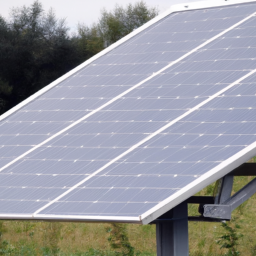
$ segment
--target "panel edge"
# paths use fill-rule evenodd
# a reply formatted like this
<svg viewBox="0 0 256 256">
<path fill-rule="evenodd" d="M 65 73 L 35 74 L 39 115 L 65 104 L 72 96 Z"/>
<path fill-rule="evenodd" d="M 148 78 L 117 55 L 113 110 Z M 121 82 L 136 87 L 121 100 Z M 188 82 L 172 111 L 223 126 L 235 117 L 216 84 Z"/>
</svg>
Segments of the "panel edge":
<svg viewBox="0 0 256 256">
<path fill-rule="evenodd" d="M 206 1 L 188 2 L 178 4 L 171 6 L 172 12 L 176 12 L 193 10 L 210 8 L 226 6 L 232 5 L 249 3 L 256 2 L 256 0 L 209 0 L 211 1 Z"/>
<path fill-rule="evenodd" d="M 108 222 L 127 223 L 142 224 L 142 223 L 139 217 L 132 217 L 126 216 L 128 217 L 114 216 L 86 216 L 80 215 L 82 216 L 74 215 L 65 215 L 43 214 L 33 215 L 31 214 L 0 214 L 0 220 L 20 220 L 41 221 L 48 221 L 63 222 L 67 221 L 78 222 Z"/>
</svg>

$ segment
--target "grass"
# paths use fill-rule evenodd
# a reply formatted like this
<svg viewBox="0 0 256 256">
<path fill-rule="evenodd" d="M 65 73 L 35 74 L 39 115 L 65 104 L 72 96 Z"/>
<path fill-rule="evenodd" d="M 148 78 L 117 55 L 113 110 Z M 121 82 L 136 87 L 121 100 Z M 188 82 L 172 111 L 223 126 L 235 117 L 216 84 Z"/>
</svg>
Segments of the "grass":
<svg viewBox="0 0 256 256">
<path fill-rule="evenodd" d="M 0 221 L 0 255 L 23 256 L 37 255 L 50 256 L 90 256 L 94 255 L 105 256 L 115 256 L 117 255 L 108 242 L 109 235 L 108 231 L 111 224 L 79 223 L 62 223 L 40 222 L 16 221 Z M 224 232 L 223 228 L 220 223 L 189 222 L 189 231 L 190 256 L 216 256 L 225 255 L 227 249 L 221 249 L 217 242 L 219 238 Z M 238 224 L 242 227 L 238 231 L 243 235 L 238 242 L 238 249 L 242 255 L 256 255 L 256 223 L 255 219 L 256 205 L 256 197 L 255 195 L 236 209 L 232 215 L 233 220 L 230 225 Z M 156 248 L 155 225 L 143 225 L 127 225 L 127 230 L 130 243 L 135 249 L 136 255 L 145 256 L 151 256 L 156 255 Z M 236 177 L 234 181 L 234 185 L 232 193 L 234 193 L 255 177 Z M 198 193 L 198 195 L 212 195 L 214 187 L 214 183 Z M 198 215 L 198 205 L 189 205 L 189 215 Z"/>
<path fill-rule="evenodd" d="M 0 255 L 81 255 L 114 255 L 109 245 L 108 239 L 109 235 L 106 231 L 111 224 L 66 223 L 29 222 L 25 221 L 1 221 L 0 227 L 3 231 L 0 243 Z M 156 242 L 155 241 L 155 227 L 150 225 L 146 226 L 138 225 L 127 225 L 129 239 L 133 247 L 135 247 L 136 251 L 140 251 L 140 256 L 149 255 L 147 256 L 155 255 Z M 1 248 L 5 253 L 1 254 Z"/>
</svg>

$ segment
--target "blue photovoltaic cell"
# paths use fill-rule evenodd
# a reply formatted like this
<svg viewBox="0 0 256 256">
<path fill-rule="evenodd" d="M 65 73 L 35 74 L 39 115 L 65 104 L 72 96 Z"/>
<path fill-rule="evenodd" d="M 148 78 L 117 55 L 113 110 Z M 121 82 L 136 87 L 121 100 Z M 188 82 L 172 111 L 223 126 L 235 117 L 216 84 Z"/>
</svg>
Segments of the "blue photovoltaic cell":
<svg viewBox="0 0 256 256">
<path fill-rule="evenodd" d="M 147 205 L 149 209 L 158 202 L 162 201 L 161 195 L 166 198 L 175 192 L 223 161 L 237 153 L 252 143 L 256 141 L 256 132 L 252 127 L 256 125 L 256 112 L 253 114 L 249 111 L 256 111 L 256 107 L 253 108 L 251 102 L 246 100 L 246 97 L 254 97 L 254 103 L 256 99 L 256 83 L 247 84 L 245 79 L 244 84 L 239 84 L 200 109 L 193 114 L 174 125 L 148 142 L 113 165 L 102 172 L 100 176 L 96 176 L 91 179 L 62 199 L 42 212 L 48 214 L 61 214 L 61 211 L 74 215 L 81 214 L 97 215 L 96 212 L 87 213 L 87 208 L 92 204 L 98 204 L 115 203 L 117 208 L 115 216 L 126 216 L 122 209 L 130 204 L 139 203 Z M 224 110 L 232 108 L 232 116 L 238 117 L 234 120 L 226 119 L 225 123 L 222 123 L 222 115 L 215 115 L 215 120 L 205 121 L 202 124 L 202 120 L 206 120 L 211 114 L 219 109 Z M 91 200 L 87 198 L 83 199 L 87 192 L 92 186 L 94 190 L 103 189 L 104 191 Z M 243 107 L 237 106 L 235 99 L 230 105 L 226 106 L 227 99 L 238 98 L 244 98 Z M 74 201 L 83 203 L 84 208 L 80 207 L 75 210 L 70 207 Z M 122 193 L 131 194 L 130 199 L 121 200 L 118 193 L 113 191 Z M 100 215 L 107 216 L 113 213 L 109 212 L 110 208 L 103 207 Z M 143 213 L 146 208 L 132 214 L 127 211 L 131 216 L 136 216 Z M 145 190 L 145 196 L 140 199 L 136 197 Z M 132 194 L 133 189 L 138 189 L 138 185 L 140 189 L 140 193 Z M 204 112 L 203 119 L 199 112 Z M 161 193 L 155 197 L 160 189 Z M 186 134 L 182 133 L 186 129 Z M 210 107 L 215 106 L 214 110 Z"/>
<path fill-rule="evenodd" d="M 35 211 L 51 200 L 55 199 L 59 194 L 63 193 L 80 181 L 82 177 L 82 179 L 86 177 L 86 175 L 81 176 L 73 175 L 72 177 L 65 175 L 50 174 L 46 175 L 41 175 L 36 173 L 23 175 L 22 173 L 18 174 L 0 173 L 1 182 L 0 189 L 1 198 L 0 200 L 1 214 L 10 213 L 18 213 L 22 214 L 31 213 L 31 211 Z M 15 209 L 15 204 L 17 206 Z"/>
<path fill-rule="evenodd" d="M 49 137 L 103 104 L 132 86 L 138 83 L 162 68 L 172 61 L 176 59 L 240 20 L 252 12 L 247 6 L 241 7 L 241 12 L 236 11 L 239 8 L 220 8 L 206 12 L 202 10 L 191 12 L 181 12 L 170 15 L 100 58 L 95 61 L 53 88 L 0 123 L 1 145 L 4 145 L 5 155 L 1 155 L 0 163 L 0 167 L 6 163 L 5 159 L 12 160 Z M 7 152 L 11 152 L 10 156 Z"/>
<path fill-rule="evenodd" d="M 95 175 L 89 176 L 145 138 L 256 68 L 254 57 L 255 26 L 253 17 L 190 55 L 65 132 L 58 136 L 3 170 L 0 185 L 0 205 L 3 204 L 4 213 L 32 213 L 87 177 L 87 181 L 39 213 L 46 214 L 96 216 L 139 216 L 213 168 L 223 161 L 245 148 L 256 140 L 256 133 L 253 129 L 256 121 L 255 85 L 252 77 L 248 78 L 171 126 Z M 162 20 L 95 61 L 58 85 L 2 122 L 0 126 L 0 137 L 3 142 L 0 152 L 0 164 L 5 164 L 29 149 L 141 81 L 214 36 L 256 11 L 256 4 L 245 4 L 221 8 L 175 13 Z M 10 187 L 13 192 L 8 194 Z M 15 202 L 18 207 L 14 210 Z"/>
</svg>

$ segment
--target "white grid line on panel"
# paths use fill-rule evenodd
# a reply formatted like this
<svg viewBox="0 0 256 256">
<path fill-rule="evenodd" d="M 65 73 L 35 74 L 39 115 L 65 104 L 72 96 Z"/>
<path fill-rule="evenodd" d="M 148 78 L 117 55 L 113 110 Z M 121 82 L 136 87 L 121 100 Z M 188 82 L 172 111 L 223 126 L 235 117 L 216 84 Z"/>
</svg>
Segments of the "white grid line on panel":
<svg viewBox="0 0 256 256">
<path fill-rule="evenodd" d="M 139 108 L 135 110 L 129 109 L 122 110 L 122 109 L 109 110 L 105 111 L 103 110 L 102 112 L 108 113 L 113 112 L 111 113 L 120 112 L 126 112 L 128 111 L 136 113 L 137 112 L 142 112 L 144 113 L 154 111 L 160 111 L 158 112 L 164 111 L 181 110 L 181 111 L 191 109 L 188 107 L 184 108 L 168 108 L 162 109 L 154 108 L 150 108 L 146 110 L 142 108 Z M 210 107 L 208 108 L 204 108 L 204 110 L 210 110 L 215 109 L 222 110 L 241 109 L 256 109 L 256 105 L 255 107 L 244 107 L 220 108 L 214 108 Z M 207 98 L 211 95 L 207 96 L 199 97 L 201 96 L 190 98 L 181 98 L 183 97 L 178 98 L 178 100 L 189 99 L 202 99 Z M 122 121 L 117 120 L 111 122 L 115 122 L 117 121 L 121 123 L 122 122 L 127 122 L 129 123 L 131 121 Z M 64 111 L 44 111 L 47 112 L 66 112 Z M 168 100 L 168 98 L 165 98 L 161 97 L 161 100 Z M 100 121 L 102 123 L 107 123 L 111 121 L 109 121 Z M 160 121 L 153 121 L 151 120 L 152 123 L 157 123 Z M 139 122 L 143 123 L 143 121 L 136 121 L 136 122 L 140 123 Z M 175 98 L 169 99 L 170 100 L 176 100 Z M 249 95 L 247 96 L 251 97 L 254 95 Z M 32 135 L 32 136 L 36 136 L 39 134 L 34 134 L 36 135 Z M 41 134 L 46 136 L 49 134 Z M 95 121 L 95 123 L 99 122 L 99 121 Z M 152 100 L 150 99 L 145 99 L 148 100 Z M 7 134 L 2 134 L 5 135 L 9 135 Z M 33 112 L 35 111 L 31 111 L 29 112 Z M 46 121 L 41 122 L 43 123 Z M 21 135 L 21 134 L 20 132 L 19 135 Z M 30 135 L 31 134 L 26 134 L 28 135 Z M 83 121 L 82 119 L 81 123 Z M 40 122 L 36 122 L 39 123 L 41 123 Z M 24 134 L 22 134 L 22 135 L 26 135 Z M 235 96 L 238 97 L 240 96 Z M 75 112 L 77 111 L 72 111 Z M 83 111 L 78 111 L 81 112 Z M 161 121 L 164 122 L 166 121 Z"/>
<path fill-rule="evenodd" d="M 71 134 L 75 137 L 76 135 L 77 137 L 80 136 L 89 134 L 92 135 L 98 135 L 98 133 L 83 133 L 79 134 L 78 133 L 74 134 Z M 14 147 L 25 146 L 31 146 L 31 144 L 21 145 L 14 144 L 10 144 L 7 146 L 3 146 L 6 147 L 11 147 L 16 146 Z M 255 130 L 255 134 L 241 133 L 243 134 L 235 134 L 229 133 L 224 136 L 235 135 L 256 135 L 256 131 Z M 225 121 L 226 124 L 233 124 L 242 123 L 239 121 L 232 121 L 234 122 Z M 182 135 L 185 133 L 183 132 L 173 132 L 171 134 L 178 135 Z M 194 132 L 187 132 L 186 135 L 195 135 L 198 133 Z M 219 125 L 219 122 L 203 122 L 205 124 L 216 124 L 218 123 Z M 256 121 L 241 121 L 244 123 L 255 123 L 256 125 Z M 133 135 L 150 134 L 151 133 L 142 133 L 136 132 L 138 133 L 133 133 Z M 102 135 L 113 135 L 113 133 L 99 133 Z M 132 133 L 118 133 L 118 135 L 129 135 Z M 217 133 L 209 133 L 209 135 L 221 135 L 223 134 Z M 101 146 L 97 146 L 100 148 L 113 148 L 114 146 L 113 147 Z M 1 159 L 11 159 L 14 157 L 1 157 Z M 15 134 L 7 134 L 9 135 L 5 135 L 5 137 L 9 136 L 10 137 L 17 135 Z M 187 123 L 201 124 L 202 122 L 189 122 Z M 162 132 L 164 133 L 160 133 L 161 135 L 170 134 L 167 132 Z M 75 147 L 73 148 L 78 148 L 75 146 L 65 146 L 69 148 Z M 96 148 L 94 147 L 88 147 L 80 146 L 83 148 Z M 124 148 L 126 147 L 117 146 L 114 148 Z M 63 147 L 61 146 L 53 146 L 56 147 Z M 79 159 L 79 161 L 84 161 L 80 159 Z M 168 123 L 166 122 L 162 122 L 163 123 Z M 27 135 L 25 134 L 20 134 L 23 135 Z M 144 122 L 142 123 L 146 123 L 148 122 Z M 160 123 L 160 122 L 156 122 L 156 123 Z"/>
<path fill-rule="evenodd" d="M 191 55 L 200 49 L 227 33 L 235 28 L 253 17 L 255 17 L 256 13 L 256 12 L 255 12 L 250 15 L 232 26 L 218 34 L 192 50 L 176 60 L 172 62 L 165 67 L 154 73 L 154 74 L 140 82 L 124 92 L 115 97 L 101 106 L 68 126 L 42 142 L 21 155 L 9 163 L 4 166 L 0 169 L 0 173 L 2 171 L 16 162 L 29 154 L 38 148 L 42 146 L 53 139 L 67 131 L 88 118 L 106 107 L 113 103 L 127 94 L 153 78 L 172 66 L 178 63 L 187 57 Z"/>
<path fill-rule="evenodd" d="M 244 76 L 228 86 L 217 93 L 213 95 L 206 100 L 202 102 L 182 115 L 175 119 L 156 131 L 148 136 L 144 139 L 130 148 L 126 151 L 115 158 L 109 162 L 92 174 L 62 194 L 49 203 L 37 210 L 34 214 L 35 217 L 39 212 L 40 212 L 47 208 L 54 203 L 68 194 L 88 180 L 90 179 L 102 171 L 131 152 L 136 149 L 140 146 L 154 137 L 179 121 L 192 113 L 200 108 L 204 105 L 216 98 L 223 93 L 238 84 L 245 79 L 256 73 L 256 69 L 250 72 Z"/>
</svg>

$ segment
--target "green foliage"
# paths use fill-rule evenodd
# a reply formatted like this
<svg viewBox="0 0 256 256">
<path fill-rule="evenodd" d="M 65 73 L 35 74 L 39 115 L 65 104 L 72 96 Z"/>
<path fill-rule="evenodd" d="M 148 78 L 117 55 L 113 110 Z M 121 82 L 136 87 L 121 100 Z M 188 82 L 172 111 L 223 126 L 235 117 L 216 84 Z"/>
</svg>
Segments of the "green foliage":
<svg viewBox="0 0 256 256">
<path fill-rule="evenodd" d="M 12 244 L 5 240 L 1 243 L 0 255 L 4 255 L 19 256 L 25 256 L 36 255 L 35 245 L 34 247 L 33 244 L 21 243 L 16 247 L 12 245 Z"/>
<path fill-rule="evenodd" d="M 106 231 L 110 234 L 109 235 L 108 240 L 111 248 L 115 250 L 117 256 L 118 255 L 129 256 L 133 256 L 135 251 L 134 252 L 134 247 L 132 247 L 129 241 L 127 231 L 127 226 L 126 224 L 112 223 L 110 227 L 108 227 Z"/>
<path fill-rule="evenodd" d="M 134 4 L 128 4 L 126 8 L 119 5 L 117 5 L 113 11 L 108 11 L 104 9 L 102 11 L 98 26 L 99 32 L 106 46 L 108 46 L 117 41 L 134 30 L 141 26 L 148 21 L 153 18 L 158 14 L 158 10 L 155 8 L 149 8 L 143 0 Z"/>
<path fill-rule="evenodd" d="M 0 110 L 2 113 L 15 105 L 68 71 L 80 62 L 76 47 L 68 35 L 68 29 L 63 19 L 57 19 L 53 11 L 45 12 L 40 2 L 36 1 L 29 7 L 24 6 L 19 8 L 13 8 L 9 20 L 0 19 L 0 75 L 1 79 L 0 84 Z"/>
<path fill-rule="evenodd" d="M 8 103 L 8 97 L 11 95 L 13 87 L 9 86 L 8 82 L 1 80 L 1 77 L 0 79 L 0 113 L 1 115 L 4 111 Z"/>
<path fill-rule="evenodd" d="M 51 255 L 55 256 L 58 255 L 60 250 L 59 245 L 58 245 L 61 238 L 61 234 L 62 224 L 57 222 L 49 222 L 51 223 L 46 223 L 46 225 L 44 235 L 44 242 L 45 246 L 42 249 L 42 254 L 46 256 L 50 254 Z"/>
<path fill-rule="evenodd" d="M 7 233 L 7 230 L 5 226 L 3 221 L 0 221 L 0 255 L 5 255 L 5 253 L 8 248 L 8 242 L 4 240 L 3 239 L 3 235 L 6 231 Z"/>
<path fill-rule="evenodd" d="M 243 237 L 243 235 L 238 233 L 238 229 L 242 228 L 237 224 L 236 225 L 235 223 L 233 228 L 231 225 L 226 222 L 222 222 L 222 226 L 225 232 L 224 233 L 219 239 L 217 242 L 217 244 L 221 245 L 221 248 L 224 248 L 228 250 L 228 251 L 225 255 L 229 256 L 233 256 L 233 255 L 237 256 L 241 254 L 240 253 L 237 249 L 239 239 Z"/>
<path fill-rule="evenodd" d="M 85 25 L 79 24 L 78 27 L 78 38 L 74 39 L 77 43 L 78 50 L 81 56 L 85 59 L 89 58 L 96 54 L 102 50 L 104 49 L 104 45 L 102 37 L 100 37 L 97 26 L 96 24 L 89 28 L 89 27 Z"/>
</svg>

